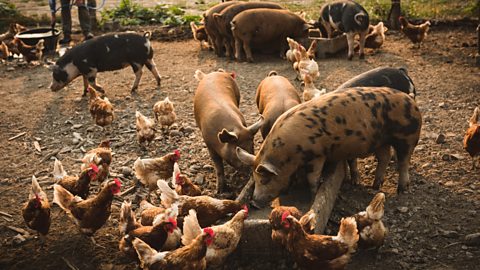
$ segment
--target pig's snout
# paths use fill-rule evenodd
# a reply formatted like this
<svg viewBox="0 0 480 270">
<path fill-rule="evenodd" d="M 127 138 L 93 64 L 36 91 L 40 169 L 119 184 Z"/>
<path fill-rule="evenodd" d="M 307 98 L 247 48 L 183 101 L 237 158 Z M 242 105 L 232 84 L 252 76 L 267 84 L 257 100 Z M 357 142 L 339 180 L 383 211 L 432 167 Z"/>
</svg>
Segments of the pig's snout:
<svg viewBox="0 0 480 270">
<path fill-rule="evenodd" d="M 65 86 L 61 84 L 56 82 L 52 82 L 49 87 L 51 91 L 55 92 L 58 91 L 64 87 Z"/>
</svg>

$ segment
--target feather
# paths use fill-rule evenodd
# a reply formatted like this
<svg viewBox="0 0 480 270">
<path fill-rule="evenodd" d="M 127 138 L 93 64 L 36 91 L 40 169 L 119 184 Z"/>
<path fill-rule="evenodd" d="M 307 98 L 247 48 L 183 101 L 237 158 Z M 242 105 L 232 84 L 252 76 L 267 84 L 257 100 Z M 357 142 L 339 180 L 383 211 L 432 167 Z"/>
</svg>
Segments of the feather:
<svg viewBox="0 0 480 270">
<path fill-rule="evenodd" d="M 189 210 L 189 215 L 184 218 L 183 230 L 182 243 L 184 245 L 189 245 L 196 237 L 202 233 L 202 230 L 198 222 L 196 211 L 192 209 Z"/>
<path fill-rule="evenodd" d="M 65 171 L 61 162 L 55 158 L 54 162 L 54 166 L 53 173 L 52 173 L 56 182 L 57 182 L 62 179 L 67 175 L 66 171 Z"/>
<path fill-rule="evenodd" d="M 161 194 L 160 199 L 161 197 L 161 203 L 167 208 L 171 207 L 173 203 L 177 201 L 179 196 L 175 190 L 172 190 L 164 180 L 157 180 L 157 185 L 160 190 Z"/>
</svg>

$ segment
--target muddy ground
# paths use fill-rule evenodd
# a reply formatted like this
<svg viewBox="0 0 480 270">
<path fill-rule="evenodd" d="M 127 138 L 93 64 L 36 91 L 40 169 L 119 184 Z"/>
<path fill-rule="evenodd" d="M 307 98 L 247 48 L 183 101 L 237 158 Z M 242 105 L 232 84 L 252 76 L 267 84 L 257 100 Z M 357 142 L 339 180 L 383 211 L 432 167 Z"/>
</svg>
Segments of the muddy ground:
<svg viewBox="0 0 480 270">
<path fill-rule="evenodd" d="M 189 40 L 177 42 L 153 42 L 156 63 L 163 78 L 161 91 L 156 90 L 154 78 L 146 68 L 137 94 L 131 96 L 129 92 L 135 74 L 129 69 L 99 74 L 98 80 L 106 89 L 108 97 L 115 106 L 117 118 L 112 127 L 103 130 L 95 126 L 88 111 L 87 98 L 81 98 L 83 83 L 80 78 L 59 92 L 53 93 L 48 90 L 51 74 L 44 65 L 30 66 L 21 65 L 15 60 L 0 65 L 0 140 L 0 211 L 12 216 L 0 214 L 0 269 L 69 269 L 67 262 L 79 269 L 136 269 L 135 261 L 122 255 L 118 250 L 118 209 L 122 199 L 127 198 L 137 201 L 144 193 L 130 193 L 114 201 L 113 213 L 106 225 L 95 234 L 96 242 L 103 247 L 94 246 L 87 237 L 82 236 L 58 206 L 52 206 L 52 223 L 46 246 L 42 248 L 33 231 L 23 242 L 7 225 L 27 230 L 20 213 L 21 206 L 27 200 L 32 174 L 36 175 L 51 201 L 53 180 L 50 173 L 53 166 L 53 155 L 62 161 L 67 172 L 78 175 L 80 166 L 76 160 L 82 157 L 84 151 L 94 147 L 105 138 L 112 140 L 115 154 L 112 166 L 112 176 L 121 177 L 124 191 L 134 185 L 134 177 L 128 174 L 136 157 L 156 157 L 177 148 L 182 152 L 180 168 L 195 179 L 207 193 L 215 186 L 213 166 L 194 120 L 192 100 L 197 83 L 193 76 L 196 68 L 208 72 L 221 68 L 235 72 L 242 95 L 241 109 L 250 125 L 258 118 L 254 97 L 256 87 L 269 71 L 274 70 L 290 79 L 301 95 L 301 88 L 289 63 L 274 56 L 256 56 L 256 63 L 237 63 L 218 58 L 211 51 L 201 50 L 196 42 Z M 439 29 L 434 27 L 421 49 L 412 49 L 410 42 L 398 33 L 390 33 L 382 49 L 368 52 L 365 60 L 347 61 L 345 53 L 318 62 L 321 74 L 316 86 L 332 90 L 351 77 L 378 66 L 406 66 L 417 87 L 417 102 L 423 114 L 422 135 L 411 162 L 412 187 L 409 194 L 397 196 L 395 192 L 397 175 L 391 163 L 382 192 L 388 193 L 384 221 L 390 232 L 385 244 L 378 252 L 359 252 L 352 259 L 348 269 L 477 269 L 480 262 L 480 248 L 463 244 L 464 236 L 480 231 L 480 183 L 477 171 L 471 169 L 471 159 L 461 146 L 468 120 L 480 97 L 480 70 L 473 65 L 476 42 L 474 27 L 445 28 Z M 144 151 L 135 140 L 135 109 L 152 116 L 152 104 L 166 96 L 173 100 L 178 118 L 177 125 L 168 135 L 159 133 L 154 144 Z M 373 158 L 367 158 L 360 163 L 362 183 L 359 187 L 343 187 L 326 232 L 335 233 L 340 218 L 362 210 L 376 193 L 369 187 L 373 183 L 375 164 Z M 237 256 L 231 258 L 225 269 L 291 269 L 297 267 L 289 258 L 242 258 Z M 230 197 L 238 193 L 243 178 L 235 174 L 233 169 L 227 167 L 227 173 L 232 180 Z M 42 151 L 35 150 L 33 141 L 38 141 Z M 262 142 L 257 134 L 256 147 Z M 21 133 L 26 134 L 14 139 L 9 139 Z M 444 140 L 436 140 L 440 134 L 444 136 Z M 95 183 L 93 194 L 100 187 Z"/>
</svg>

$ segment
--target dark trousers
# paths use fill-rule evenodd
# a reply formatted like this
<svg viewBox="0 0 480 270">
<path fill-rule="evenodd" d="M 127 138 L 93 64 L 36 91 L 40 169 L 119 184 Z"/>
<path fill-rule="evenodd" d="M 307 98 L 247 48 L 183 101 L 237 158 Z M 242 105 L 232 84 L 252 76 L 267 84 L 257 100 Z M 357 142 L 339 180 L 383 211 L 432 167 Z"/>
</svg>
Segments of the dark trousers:
<svg viewBox="0 0 480 270">
<path fill-rule="evenodd" d="M 69 38 L 72 32 L 71 27 L 72 29 L 71 9 L 78 8 L 78 13 L 80 25 L 82 32 L 85 36 L 91 32 L 91 22 L 90 17 L 95 14 L 95 10 L 93 9 L 88 10 L 85 6 L 74 7 L 70 7 L 71 0 L 60 0 L 61 4 L 62 28 L 63 28 L 64 36 Z M 94 0 L 88 0 L 88 7 L 96 7 L 96 1 Z"/>
</svg>

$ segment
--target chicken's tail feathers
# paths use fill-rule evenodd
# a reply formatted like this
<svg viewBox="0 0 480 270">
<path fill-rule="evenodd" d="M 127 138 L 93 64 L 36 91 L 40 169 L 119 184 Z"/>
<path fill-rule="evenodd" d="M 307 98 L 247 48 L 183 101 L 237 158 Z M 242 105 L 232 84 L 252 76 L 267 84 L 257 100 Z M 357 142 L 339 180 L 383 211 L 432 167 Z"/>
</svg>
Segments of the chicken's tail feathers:
<svg viewBox="0 0 480 270">
<path fill-rule="evenodd" d="M 308 232 L 313 232 L 315 228 L 316 224 L 316 214 L 315 214 L 313 209 L 312 209 L 302 216 L 299 221 L 302 227 Z"/>
<path fill-rule="evenodd" d="M 183 228 L 182 243 L 185 246 L 191 243 L 196 237 L 202 233 L 201 227 L 200 226 L 198 222 L 197 215 L 196 211 L 194 209 L 190 209 L 189 211 L 189 215 L 184 218 Z"/>
<path fill-rule="evenodd" d="M 69 212 L 70 212 L 70 206 L 74 200 L 82 200 L 76 197 L 67 190 L 60 185 L 56 184 L 54 186 L 54 193 L 53 202 L 60 206 L 64 211 Z"/>
<path fill-rule="evenodd" d="M 167 253 L 159 253 L 154 249 L 152 248 L 146 243 L 140 239 L 139 238 L 135 238 L 132 242 L 132 244 L 135 250 L 140 261 L 140 265 L 142 269 L 146 269 L 151 265 L 157 261 L 163 259 Z"/>
<path fill-rule="evenodd" d="M 356 248 L 356 245 L 359 239 L 359 233 L 358 235 L 357 225 L 356 221 L 354 217 L 349 217 L 345 218 L 342 218 L 338 234 L 337 236 L 338 240 L 348 245 L 350 252 L 354 252 Z"/>
<path fill-rule="evenodd" d="M 469 125 L 470 127 L 476 124 L 478 124 L 478 118 L 480 114 L 480 110 L 479 107 L 476 107 L 474 110 L 473 114 L 470 119 L 469 121 Z"/>
<path fill-rule="evenodd" d="M 129 232 L 127 232 L 127 228 L 131 228 L 131 227 L 136 221 L 135 215 L 131 208 L 131 202 L 127 201 L 124 201 L 121 206 L 120 213 L 119 226 L 119 230 L 122 235 L 124 235 Z"/>
<path fill-rule="evenodd" d="M 381 192 L 378 192 L 374 197 L 366 209 L 367 214 L 369 219 L 370 218 L 376 220 L 381 220 L 384 214 L 384 210 L 385 194 Z"/>
<path fill-rule="evenodd" d="M 166 181 L 165 181 L 161 179 L 157 181 L 157 186 L 159 187 L 161 194 L 160 199 L 161 197 L 161 202 L 164 207 L 169 208 L 174 202 L 178 200 L 178 195 L 176 191 L 171 189 L 168 185 Z"/>
<path fill-rule="evenodd" d="M 66 171 L 65 171 L 61 162 L 55 158 L 54 162 L 54 166 L 52 174 L 53 174 L 55 180 L 58 181 L 62 179 L 63 179 L 63 177 L 67 175 Z"/>
<path fill-rule="evenodd" d="M 46 194 L 45 193 L 40 186 L 35 176 L 33 174 L 32 177 L 32 183 L 31 190 L 29 194 L 29 199 L 31 199 L 39 197 L 42 199 L 44 199 L 46 198 Z"/>
</svg>

